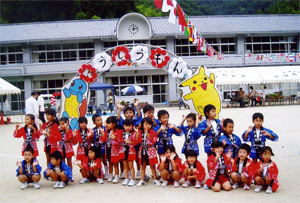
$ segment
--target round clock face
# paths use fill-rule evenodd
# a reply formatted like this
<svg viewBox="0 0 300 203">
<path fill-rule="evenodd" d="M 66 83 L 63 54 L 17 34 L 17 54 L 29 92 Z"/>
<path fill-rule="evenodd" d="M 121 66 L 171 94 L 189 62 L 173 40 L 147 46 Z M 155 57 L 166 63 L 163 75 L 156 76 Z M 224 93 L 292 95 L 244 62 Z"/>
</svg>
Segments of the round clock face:
<svg viewBox="0 0 300 203">
<path fill-rule="evenodd" d="M 132 35 L 136 35 L 137 34 L 139 30 L 139 26 L 135 24 L 130 24 L 128 28 L 129 33 Z"/>
</svg>

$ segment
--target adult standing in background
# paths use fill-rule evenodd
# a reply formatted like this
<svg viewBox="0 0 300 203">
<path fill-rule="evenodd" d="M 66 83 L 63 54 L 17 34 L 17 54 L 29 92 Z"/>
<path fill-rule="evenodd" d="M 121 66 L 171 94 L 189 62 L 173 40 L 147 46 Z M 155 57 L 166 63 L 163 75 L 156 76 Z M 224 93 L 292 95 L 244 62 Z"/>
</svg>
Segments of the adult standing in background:
<svg viewBox="0 0 300 203">
<path fill-rule="evenodd" d="M 240 106 L 241 108 L 244 107 L 244 99 L 243 101 L 244 97 L 244 93 L 243 88 L 240 88 L 238 94 L 238 99 L 240 103 Z"/>
<path fill-rule="evenodd" d="M 31 114 L 35 116 L 35 118 L 39 118 L 39 108 L 37 99 L 38 95 L 36 92 L 32 92 L 31 95 L 32 96 L 28 98 L 25 103 L 25 110 L 26 114 Z"/>
<path fill-rule="evenodd" d="M 250 88 L 249 97 L 251 101 L 251 106 L 253 106 L 251 107 L 256 106 L 256 97 L 257 93 L 254 89 L 253 86 L 250 86 Z"/>
<path fill-rule="evenodd" d="M 38 97 L 37 102 L 38 100 L 39 112 L 39 118 L 43 123 L 44 124 L 46 122 L 44 116 L 45 109 L 44 106 L 45 101 L 44 103 L 44 98 L 42 97 L 40 92 L 37 92 Z"/>
<path fill-rule="evenodd" d="M 109 110 L 110 110 L 112 114 L 113 110 L 113 96 L 111 92 L 110 92 L 107 97 L 108 109 Z"/>
</svg>

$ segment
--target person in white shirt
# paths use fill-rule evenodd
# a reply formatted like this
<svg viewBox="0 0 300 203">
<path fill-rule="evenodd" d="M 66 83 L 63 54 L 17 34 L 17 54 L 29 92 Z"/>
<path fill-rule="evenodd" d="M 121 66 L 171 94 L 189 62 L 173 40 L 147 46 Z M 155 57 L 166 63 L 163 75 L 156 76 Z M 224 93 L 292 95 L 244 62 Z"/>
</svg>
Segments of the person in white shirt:
<svg viewBox="0 0 300 203">
<path fill-rule="evenodd" d="M 28 98 L 25 103 L 25 110 L 26 114 L 31 114 L 35 116 L 35 118 L 39 118 L 39 110 L 37 98 L 38 96 L 36 92 L 32 92 L 31 95 L 32 96 Z"/>
<path fill-rule="evenodd" d="M 45 120 L 44 114 L 45 110 L 44 105 L 45 101 L 44 103 L 44 98 L 42 97 L 40 92 L 37 92 L 38 97 L 37 102 L 38 100 L 39 112 L 39 118 L 42 122 L 43 123 L 47 122 Z"/>
</svg>

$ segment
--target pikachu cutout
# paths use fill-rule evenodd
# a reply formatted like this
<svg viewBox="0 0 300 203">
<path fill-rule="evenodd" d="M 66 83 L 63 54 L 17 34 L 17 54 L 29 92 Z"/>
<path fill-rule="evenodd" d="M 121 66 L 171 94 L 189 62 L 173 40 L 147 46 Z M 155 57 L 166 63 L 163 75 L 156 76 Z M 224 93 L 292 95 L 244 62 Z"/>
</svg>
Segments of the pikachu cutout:
<svg viewBox="0 0 300 203">
<path fill-rule="evenodd" d="M 216 87 L 215 82 L 215 75 L 212 73 L 210 73 L 209 77 L 204 73 L 208 71 L 207 70 L 204 66 L 200 66 L 202 67 L 199 67 L 195 74 L 192 75 L 181 83 L 179 87 L 183 92 L 183 100 L 190 106 L 191 110 L 195 109 L 195 111 L 204 116 L 204 108 L 206 105 L 211 104 L 215 106 L 217 115 L 216 114 L 216 118 L 219 118 L 219 114 L 221 110 L 221 100 L 220 95 Z"/>
</svg>

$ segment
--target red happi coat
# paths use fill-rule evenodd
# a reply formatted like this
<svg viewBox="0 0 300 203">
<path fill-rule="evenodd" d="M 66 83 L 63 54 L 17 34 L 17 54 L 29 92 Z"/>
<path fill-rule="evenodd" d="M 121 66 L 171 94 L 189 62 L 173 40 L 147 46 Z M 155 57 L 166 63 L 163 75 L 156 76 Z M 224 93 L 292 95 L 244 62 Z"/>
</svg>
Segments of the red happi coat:
<svg viewBox="0 0 300 203">
<path fill-rule="evenodd" d="M 277 177 L 278 179 L 278 175 L 279 171 L 276 164 L 274 163 L 276 162 L 271 161 L 270 165 L 268 167 L 267 175 L 270 181 L 271 180 L 273 182 L 271 186 L 272 187 L 272 191 L 275 192 L 276 192 L 279 186 L 279 183 Z M 261 161 L 257 163 L 260 165 L 261 163 Z M 256 175 L 262 175 L 260 174 L 262 173 L 258 174 Z"/>
<path fill-rule="evenodd" d="M 244 166 L 242 172 L 248 179 L 250 185 L 251 183 L 251 182 L 254 178 L 256 172 L 256 168 L 255 165 L 252 160 L 248 158 L 245 167 Z M 237 172 L 238 174 L 238 166 L 237 164 L 238 158 L 239 157 L 235 158 L 232 168 L 232 172 Z"/>
<path fill-rule="evenodd" d="M 69 158 L 73 156 L 74 156 L 74 152 L 72 144 L 73 138 L 73 134 L 72 130 L 68 129 L 65 133 L 65 140 L 61 140 L 63 139 L 62 133 L 59 140 L 58 151 L 60 151 L 62 154 L 63 156 L 63 146 L 65 149 L 65 153 L 66 157 L 64 158 Z"/>
<path fill-rule="evenodd" d="M 157 141 L 157 134 L 152 128 L 149 132 L 150 137 L 147 137 L 147 153 L 149 161 L 149 165 L 154 165 L 158 163 L 157 152 L 154 145 Z M 142 132 L 143 131 L 139 130 L 138 141 L 138 143 L 141 143 L 141 145 L 139 151 L 139 160 L 140 164 L 142 164 Z"/>
<path fill-rule="evenodd" d="M 77 130 L 76 131 L 76 135 L 74 140 L 73 143 L 75 146 L 78 142 L 77 153 L 77 160 L 82 160 L 80 161 L 84 160 L 85 157 L 86 159 L 85 149 L 83 145 L 83 140 L 81 136 L 80 129 L 79 129 Z M 90 147 L 91 143 L 91 137 L 89 135 L 91 131 L 90 129 L 87 129 L 87 135 L 86 140 L 88 144 L 88 148 Z"/>
<path fill-rule="evenodd" d="M 57 124 L 55 122 L 54 124 L 51 122 L 48 122 L 44 123 L 41 130 L 49 130 L 50 136 L 46 138 L 45 138 L 44 152 L 46 152 L 46 146 L 50 144 L 50 154 L 57 150 L 57 143 L 60 138 L 61 135 Z M 47 142 L 48 144 L 45 143 Z"/>
<path fill-rule="evenodd" d="M 195 173 L 196 177 L 197 175 L 197 180 L 201 182 L 203 182 L 205 178 L 206 174 L 205 170 L 203 166 L 200 161 L 196 160 L 196 167 L 197 171 Z M 186 166 L 187 163 L 188 165 L 188 163 L 186 160 L 183 165 L 183 169 L 184 171 L 187 167 Z M 186 177 L 185 178 L 186 180 Z"/>
<path fill-rule="evenodd" d="M 22 127 L 17 130 L 15 130 L 13 135 L 16 139 L 17 138 L 23 137 L 24 141 L 22 147 L 22 156 L 24 156 L 24 151 L 28 144 L 30 144 L 34 151 L 34 157 L 37 157 L 39 155 L 36 141 L 34 140 L 39 139 L 40 135 L 39 131 L 40 130 L 36 129 L 36 133 L 33 132 L 32 135 L 32 137 L 30 141 L 28 142 L 26 142 L 27 138 L 26 136 L 25 127 Z"/>
<path fill-rule="evenodd" d="M 183 171 L 183 166 L 180 158 L 178 156 L 175 160 L 174 158 L 174 161 L 177 167 L 177 169 L 179 172 L 180 173 L 184 172 Z M 165 161 L 164 163 L 164 168 L 169 171 L 169 169 Z M 160 166 L 162 163 L 160 162 L 157 167 L 158 170 L 160 170 Z M 171 164 L 171 160 L 169 160 L 169 164 Z"/>
<path fill-rule="evenodd" d="M 132 131 L 132 133 L 130 137 L 128 137 L 128 140 L 132 142 L 133 143 L 128 145 L 129 147 L 128 159 L 126 160 L 131 161 L 137 160 L 136 159 L 136 152 L 135 147 L 138 143 L 138 133 L 137 135 L 136 131 Z M 122 149 L 124 153 L 124 159 L 125 157 L 125 149 L 126 151 L 125 147 L 121 147 L 124 149 Z M 122 130 L 122 136 L 123 138 L 123 134 L 125 130 Z"/>
<path fill-rule="evenodd" d="M 211 187 L 214 183 L 217 175 L 219 163 L 218 160 L 215 164 L 215 154 L 211 154 L 208 158 L 207 161 L 207 165 L 209 173 L 209 176 L 205 183 L 207 186 Z M 231 168 L 231 163 L 229 159 L 227 158 L 225 154 L 222 154 L 222 157 L 223 155 L 225 166 L 226 164 L 225 174 L 228 174 L 228 172 Z"/>
<path fill-rule="evenodd" d="M 95 167 L 96 168 L 101 170 L 101 166 L 102 167 L 100 158 L 98 158 L 95 160 L 96 166 L 94 167 L 90 167 L 89 164 L 89 159 L 90 158 L 86 157 L 82 160 L 82 165 L 85 170 L 91 172 L 89 171 L 94 171 Z"/>
<path fill-rule="evenodd" d="M 118 129 L 114 129 L 113 132 L 115 136 L 115 139 L 110 138 L 110 147 L 111 153 L 110 162 L 113 163 L 117 163 L 125 158 L 125 156 L 124 152 L 123 147 L 121 144 L 124 142 L 123 137 L 122 130 Z M 104 134 L 104 138 L 102 140 L 102 135 L 99 139 L 99 141 L 103 143 L 108 141 L 109 135 L 109 130 L 107 129 Z M 106 149 L 107 151 L 107 148 Z M 107 153 L 106 154 L 107 156 Z"/>
</svg>

